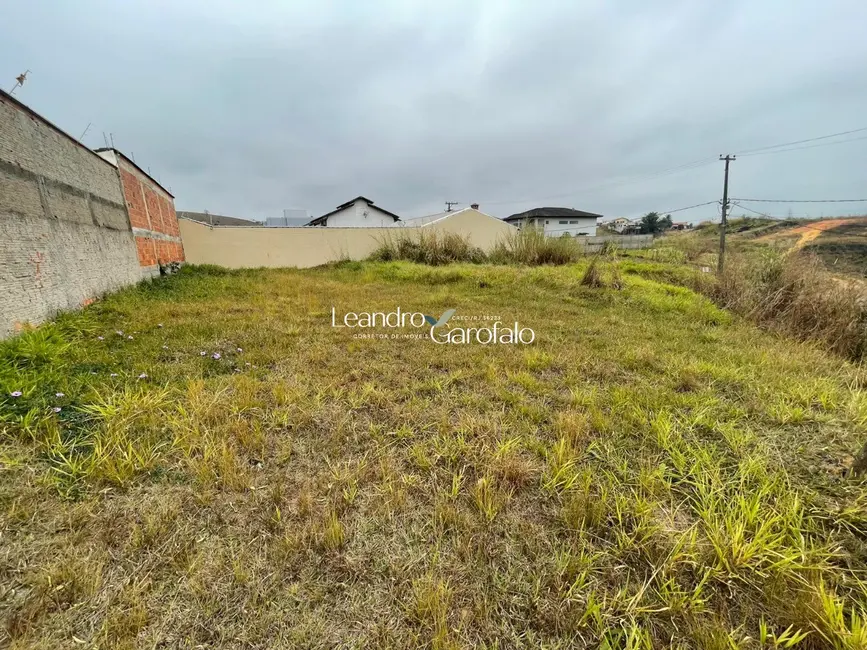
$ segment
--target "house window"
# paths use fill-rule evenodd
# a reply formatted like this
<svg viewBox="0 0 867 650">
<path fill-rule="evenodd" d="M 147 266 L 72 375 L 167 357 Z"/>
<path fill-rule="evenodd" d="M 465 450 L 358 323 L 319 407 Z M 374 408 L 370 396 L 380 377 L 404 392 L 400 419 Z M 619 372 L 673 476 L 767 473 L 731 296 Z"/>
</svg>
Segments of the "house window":
<svg viewBox="0 0 867 650">
<path fill-rule="evenodd" d="M 574 220 L 569 222 L 571 224 L 577 224 L 580 223 L 576 220 Z"/>
<path fill-rule="evenodd" d="M 562 220 L 558 222 L 560 223 L 558 224 L 564 225 L 569 223 L 568 221 Z"/>
<path fill-rule="evenodd" d="M 546 225 L 550 223 L 549 220 L 546 220 L 545 223 Z"/>
</svg>

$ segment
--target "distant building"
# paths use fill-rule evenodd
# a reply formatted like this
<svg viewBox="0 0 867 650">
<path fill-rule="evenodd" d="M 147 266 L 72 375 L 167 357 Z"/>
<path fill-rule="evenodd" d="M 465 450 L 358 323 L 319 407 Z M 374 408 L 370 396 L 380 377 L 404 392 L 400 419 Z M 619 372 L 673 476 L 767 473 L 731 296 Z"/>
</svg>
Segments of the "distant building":
<svg viewBox="0 0 867 650">
<path fill-rule="evenodd" d="M 635 218 L 637 219 L 630 220 L 625 224 L 620 232 L 623 234 L 639 234 L 641 231 L 642 218 Z"/>
<path fill-rule="evenodd" d="M 607 224 L 608 227 L 618 233 L 623 233 L 624 230 L 630 222 L 628 218 L 622 217 L 617 217 Z"/>
<path fill-rule="evenodd" d="M 503 220 L 520 228 L 536 228 L 542 230 L 546 236 L 558 237 L 566 234 L 572 236 L 595 236 L 597 224 L 602 215 L 591 213 L 570 208 L 554 207 L 540 207 L 507 217 Z"/>
<path fill-rule="evenodd" d="M 340 205 L 334 210 L 310 221 L 305 225 L 312 226 L 343 227 L 391 227 L 401 220 L 399 216 L 375 205 L 373 201 L 362 196 Z"/>
<path fill-rule="evenodd" d="M 687 230 L 693 228 L 693 224 L 689 222 L 673 222 L 670 230 Z"/>
<path fill-rule="evenodd" d="M 240 218 L 201 212 L 179 211 L 177 217 L 215 226 L 259 227 L 263 225 L 261 222 Z"/>
<path fill-rule="evenodd" d="M 307 210 L 303 209 L 293 209 L 283 209 L 283 217 L 266 217 L 265 224 L 266 227 L 301 227 L 306 225 L 310 218 Z"/>
</svg>

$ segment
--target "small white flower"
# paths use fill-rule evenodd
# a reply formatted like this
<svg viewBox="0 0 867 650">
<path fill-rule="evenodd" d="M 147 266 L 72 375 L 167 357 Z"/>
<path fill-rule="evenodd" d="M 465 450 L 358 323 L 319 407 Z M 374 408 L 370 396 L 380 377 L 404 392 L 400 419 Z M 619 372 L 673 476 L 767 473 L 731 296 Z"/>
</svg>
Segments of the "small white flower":
<svg viewBox="0 0 867 650">
<path fill-rule="evenodd" d="M 252 365 L 251 364 L 250 362 L 248 362 L 244 364 L 248 367 Z"/>
<path fill-rule="evenodd" d="M 207 352 L 205 351 L 201 351 L 199 355 L 203 357 L 207 355 Z"/>
<path fill-rule="evenodd" d="M 104 338 L 103 336 L 98 336 L 97 339 L 101 341 L 105 339 Z"/>
<path fill-rule="evenodd" d="M 111 372 L 110 377 L 117 377 L 118 375 L 118 373 L 112 373 Z"/>
<path fill-rule="evenodd" d="M 215 353 L 211 356 L 214 360 L 218 360 L 221 358 L 221 354 L 219 353 Z"/>
<path fill-rule="evenodd" d="M 121 336 L 123 336 L 123 331 L 119 330 L 117 330 L 116 333 Z"/>
<path fill-rule="evenodd" d="M 64 397 L 65 397 L 65 394 L 62 392 L 59 392 L 55 393 L 55 396 L 59 398 Z"/>
<path fill-rule="evenodd" d="M 17 390 L 10 393 L 10 396 L 18 398 L 16 397 L 19 397 L 23 395 L 22 391 Z"/>
<path fill-rule="evenodd" d="M 138 377 L 138 379 L 145 379 L 149 376 L 145 373 L 141 373 Z"/>
<path fill-rule="evenodd" d="M 167 350 L 169 349 L 168 345 L 164 345 L 163 344 L 162 349 Z"/>
<path fill-rule="evenodd" d="M 133 340 L 133 336 L 132 335 L 128 335 L 130 336 L 127 336 L 128 341 L 129 340 Z"/>
<path fill-rule="evenodd" d="M 61 407 L 53 407 L 52 409 L 54 413 L 58 413 L 62 411 Z"/>
<path fill-rule="evenodd" d="M 158 323 L 157 327 L 158 326 L 160 328 L 164 327 L 163 326 L 163 323 Z"/>
<path fill-rule="evenodd" d="M 238 346 L 237 351 L 238 353 L 242 353 L 243 351 L 243 349 L 239 347 Z"/>
</svg>

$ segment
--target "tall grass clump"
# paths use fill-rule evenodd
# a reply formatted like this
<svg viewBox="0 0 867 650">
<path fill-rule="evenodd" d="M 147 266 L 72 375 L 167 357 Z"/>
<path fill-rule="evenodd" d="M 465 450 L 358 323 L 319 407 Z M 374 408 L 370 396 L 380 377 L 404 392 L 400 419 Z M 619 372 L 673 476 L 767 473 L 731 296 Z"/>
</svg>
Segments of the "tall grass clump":
<svg viewBox="0 0 867 650">
<path fill-rule="evenodd" d="M 508 235 L 496 245 L 490 255 L 490 260 L 495 263 L 513 263 L 529 265 L 561 265 L 575 262 L 581 255 L 581 250 L 578 244 L 570 237 L 548 237 L 541 230 L 526 228 Z"/>
<path fill-rule="evenodd" d="M 757 256 L 733 255 L 729 257 L 724 274 L 709 288 L 716 303 L 756 322 L 762 326 L 780 331 L 800 339 L 819 342 L 835 352 L 856 361 L 867 357 L 867 301 L 859 289 L 851 284 L 837 280 L 824 270 L 817 256 L 801 252 L 782 254 L 768 249 Z"/>
<path fill-rule="evenodd" d="M 455 233 L 420 230 L 410 233 L 403 232 L 396 236 L 390 236 L 380 242 L 379 246 L 370 256 L 371 261 L 394 261 L 401 260 L 432 265 L 441 265 L 458 262 L 482 263 L 486 261 L 486 255 L 481 249 L 471 244 L 468 237 L 463 237 Z"/>
</svg>

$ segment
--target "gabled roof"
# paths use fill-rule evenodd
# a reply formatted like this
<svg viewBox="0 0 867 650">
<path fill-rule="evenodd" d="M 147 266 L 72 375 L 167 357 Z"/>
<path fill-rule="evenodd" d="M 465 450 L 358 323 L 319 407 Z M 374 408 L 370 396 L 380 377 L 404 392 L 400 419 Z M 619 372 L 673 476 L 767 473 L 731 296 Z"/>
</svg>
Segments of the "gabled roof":
<svg viewBox="0 0 867 650">
<path fill-rule="evenodd" d="M 602 215 L 569 208 L 555 207 L 540 207 L 506 217 L 504 220 L 508 222 L 513 221 L 519 221 L 528 218 L 542 218 L 546 217 L 553 218 L 577 218 L 579 217 L 600 219 Z"/>
<path fill-rule="evenodd" d="M 498 222 L 504 221 L 498 217 L 493 216 L 483 212 L 477 208 L 469 207 L 461 209 L 441 212 L 433 214 L 410 218 L 405 219 L 402 223 L 405 227 L 423 227 L 442 220 L 447 219 L 467 211 L 474 211 L 485 217 L 492 219 Z"/>
<path fill-rule="evenodd" d="M 338 206 L 334 210 L 319 217 L 313 219 L 306 224 L 308 226 L 313 226 L 321 224 L 330 216 L 346 208 L 359 201 L 364 201 L 370 206 L 387 215 L 392 217 L 396 222 L 401 220 L 399 216 L 375 205 L 373 201 L 363 196 L 359 196 Z"/>
</svg>

